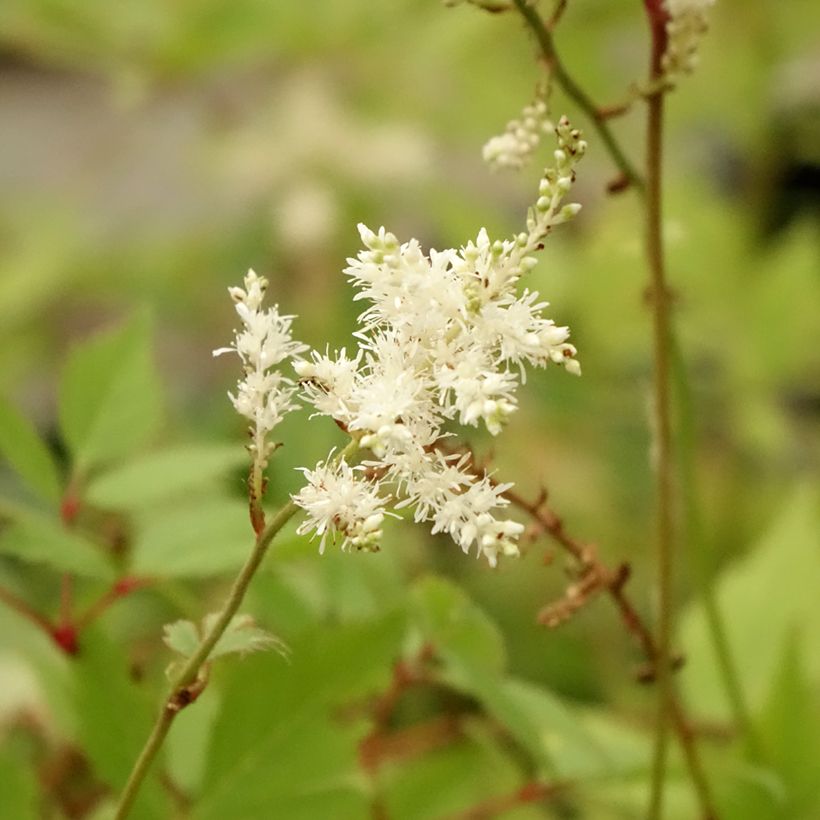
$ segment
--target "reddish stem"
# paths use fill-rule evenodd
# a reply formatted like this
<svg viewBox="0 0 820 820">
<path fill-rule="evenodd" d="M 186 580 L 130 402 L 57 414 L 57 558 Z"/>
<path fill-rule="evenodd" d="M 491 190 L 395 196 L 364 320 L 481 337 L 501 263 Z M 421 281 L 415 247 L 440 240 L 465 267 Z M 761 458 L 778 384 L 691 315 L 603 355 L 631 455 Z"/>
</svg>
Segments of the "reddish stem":
<svg viewBox="0 0 820 820">
<path fill-rule="evenodd" d="M 77 630 L 83 629 L 99 618 L 104 612 L 120 599 L 126 597 L 134 591 L 152 584 L 152 579 L 126 576 L 117 581 L 79 616 L 76 621 Z"/>
<path fill-rule="evenodd" d="M 61 520 L 66 527 L 72 526 L 82 506 L 82 502 L 80 497 L 73 485 L 69 485 L 62 499 L 60 507 L 60 516 Z"/>
<path fill-rule="evenodd" d="M 77 633 L 75 628 L 68 624 L 57 625 L 52 623 L 43 615 L 18 596 L 5 588 L 0 587 L 0 600 L 13 610 L 33 624 L 52 639 L 57 646 L 69 655 L 74 655 L 78 652 Z"/>
<path fill-rule="evenodd" d="M 28 620 L 50 636 L 53 634 L 53 627 L 47 618 L 14 593 L 4 587 L 0 587 L 0 600 L 13 610 Z"/>
<path fill-rule="evenodd" d="M 489 798 L 463 811 L 447 816 L 446 820 L 487 820 L 524 805 L 553 797 L 562 790 L 566 789 L 569 784 L 564 782 L 543 783 L 536 781 L 531 781 L 509 794 Z"/>
<path fill-rule="evenodd" d="M 61 627 L 69 627 L 72 622 L 73 596 L 73 579 L 70 573 L 65 573 L 61 576 L 60 589 L 60 607 L 58 621 Z"/>
</svg>

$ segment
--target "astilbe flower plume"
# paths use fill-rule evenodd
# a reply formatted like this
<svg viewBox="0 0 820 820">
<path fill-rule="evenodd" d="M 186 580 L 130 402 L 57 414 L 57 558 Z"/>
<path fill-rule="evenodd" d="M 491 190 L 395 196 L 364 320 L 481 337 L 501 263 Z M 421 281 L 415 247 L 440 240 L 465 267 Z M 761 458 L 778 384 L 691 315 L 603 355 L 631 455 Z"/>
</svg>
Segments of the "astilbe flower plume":
<svg viewBox="0 0 820 820">
<path fill-rule="evenodd" d="M 259 503 L 264 490 L 264 471 L 275 445 L 268 436 L 286 414 L 298 407 L 292 400 L 297 389 L 295 381 L 274 368 L 284 361 L 307 350 L 307 346 L 293 340 L 291 329 L 293 316 L 279 315 L 277 304 L 267 309 L 261 308 L 268 282 L 250 269 L 244 280 L 244 288 L 232 287 L 228 289 L 243 327 L 235 332 L 235 340 L 231 346 L 218 349 L 213 352 L 214 357 L 227 353 L 238 353 L 243 365 L 244 377 L 238 382 L 236 392 L 228 394 L 235 410 L 251 422 L 249 430 L 250 440 L 248 447 L 252 460 L 249 484 L 251 503 L 251 518 L 258 532 L 263 520 Z"/>
<path fill-rule="evenodd" d="M 307 512 L 299 531 L 320 534 L 323 546 L 328 535 L 342 537 L 342 546 L 374 547 L 387 506 L 412 507 L 414 520 L 432 522 L 432 532 L 446 532 L 466 552 L 474 547 L 494 566 L 499 555 L 515 555 L 522 524 L 498 516 L 507 503 L 504 493 L 509 487 L 471 473 L 464 458 L 446 454 L 438 447 L 450 419 L 472 427 L 481 423 L 495 436 L 517 407 L 516 389 L 526 376 L 525 365 L 561 364 L 572 373 L 581 373 L 567 328 L 558 326 L 543 314 L 547 304 L 534 292 L 518 289 L 519 279 L 537 263 L 533 255 L 552 228 L 576 215 L 580 205 L 560 205 L 574 180 L 574 167 L 587 145 L 563 117 L 556 129 L 559 147 L 539 187 L 539 196 L 527 219 L 527 230 L 510 239 L 491 241 L 485 229 L 460 249 L 424 252 L 416 239 L 401 243 L 391 232 L 358 226 L 365 247 L 344 271 L 357 289 L 355 299 L 369 303 L 359 318 L 356 353 L 313 351 L 308 359 L 294 361 L 304 397 L 319 415 L 328 415 L 372 454 L 357 472 L 342 459 L 304 471 L 309 483 L 292 499 Z"/>
</svg>

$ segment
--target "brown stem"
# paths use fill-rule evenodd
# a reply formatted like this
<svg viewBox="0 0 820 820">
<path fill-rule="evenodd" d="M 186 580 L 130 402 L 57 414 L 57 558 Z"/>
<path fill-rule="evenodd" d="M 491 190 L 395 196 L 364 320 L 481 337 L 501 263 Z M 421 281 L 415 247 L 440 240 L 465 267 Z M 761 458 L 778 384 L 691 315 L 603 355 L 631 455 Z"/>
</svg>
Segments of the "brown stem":
<svg viewBox="0 0 820 820">
<path fill-rule="evenodd" d="M 565 790 L 569 787 L 569 783 L 559 781 L 544 783 L 537 781 L 530 781 L 509 794 L 488 798 L 465 810 L 446 816 L 445 820 L 488 820 L 518 807 L 548 799 Z"/>
<path fill-rule="evenodd" d="M 621 148 L 599 108 L 568 72 L 558 54 L 550 30 L 531 3 L 526 0 L 513 0 L 516 7 L 536 37 L 544 60 L 550 68 L 553 77 L 563 90 L 590 119 L 602 142 L 616 165 L 624 176 L 636 190 L 643 191 L 644 181 Z"/>
<path fill-rule="evenodd" d="M 14 593 L 4 587 L 0 586 L 0 601 L 36 626 L 51 637 L 53 637 L 54 627 L 44 615 L 37 611 L 21 598 Z"/>
<path fill-rule="evenodd" d="M 649 666 L 649 674 L 644 676 L 645 681 L 657 678 L 660 649 L 655 637 L 629 596 L 625 587 L 630 575 L 629 565 L 623 564 L 614 570 L 600 559 L 594 545 L 582 541 L 569 533 L 561 517 L 550 508 L 546 491 L 542 491 L 535 501 L 531 502 L 512 489 L 503 494 L 512 504 L 530 516 L 540 530 L 546 533 L 574 559 L 580 578 L 590 577 L 596 579 L 597 584 L 588 597 L 599 591 L 605 591 L 617 609 L 628 631 L 635 637 Z M 683 751 L 690 777 L 699 800 L 702 820 L 716 820 L 717 816 L 706 775 L 698 753 L 690 722 L 672 681 L 668 704 L 671 723 Z M 473 472 L 478 475 L 484 472 L 470 452 Z M 668 671 L 675 671 L 673 663 Z"/>
<path fill-rule="evenodd" d="M 82 630 L 97 619 L 109 608 L 115 603 L 135 591 L 151 584 L 151 579 L 126 576 L 117 581 L 82 613 L 76 618 L 75 625 L 77 630 Z"/>
</svg>

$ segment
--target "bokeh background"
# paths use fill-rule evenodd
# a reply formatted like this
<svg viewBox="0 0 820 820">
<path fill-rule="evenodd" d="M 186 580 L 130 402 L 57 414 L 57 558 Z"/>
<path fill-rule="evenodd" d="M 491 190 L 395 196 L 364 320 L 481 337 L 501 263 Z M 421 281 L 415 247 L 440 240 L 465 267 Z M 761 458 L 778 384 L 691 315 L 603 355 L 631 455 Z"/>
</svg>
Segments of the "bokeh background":
<svg viewBox="0 0 820 820">
<path fill-rule="evenodd" d="M 488 14 L 466 5 L 449 8 L 433 0 L 288 2 L 5 0 L 0 6 L 0 389 L 62 453 L 56 407 L 61 369 L 73 345 L 145 308 L 152 317 L 155 359 L 164 389 L 163 423 L 150 444 L 157 449 L 186 441 L 241 442 L 242 427 L 224 395 L 236 379 L 235 361 L 210 354 L 230 339 L 234 319 L 226 291 L 250 266 L 267 277 L 281 310 L 298 315 L 296 336 L 320 348 L 349 345 L 358 309 L 340 269 L 358 250 L 357 221 L 436 248 L 458 246 L 484 226 L 496 237 L 519 229 L 550 146 L 520 175 L 488 172 L 480 148 L 529 102 L 540 77 L 533 44 L 516 14 Z M 677 387 L 692 399 L 679 443 L 691 480 L 681 518 L 677 587 L 690 690 L 719 737 L 726 713 L 696 602 L 695 564 L 718 573 L 724 610 L 755 705 L 769 697 L 784 634 L 797 636 L 808 681 L 818 681 L 820 658 L 810 625 L 820 625 L 817 486 L 820 444 L 820 7 L 809 1 L 720 0 L 697 73 L 683 81 L 668 103 L 665 228 L 682 355 Z M 551 503 L 577 537 L 596 543 L 606 560 L 633 564 L 635 599 L 650 614 L 652 500 L 648 424 L 651 354 L 639 205 L 632 193 L 606 194 L 615 169 L 583 116 L 555 88 L 551 106 L 586 131 L 590 148 L 573 195 L 585 207 L 576 221 L 552 235 L 529 284 L 550 301 L 554 319 L 570 326 L 585 374 L 578 380 L 557 369 L 533 373 L 521 395 L 521 410 L 499 440 L 470 431 L 469 441 L 528 496 L 547 486 Z M 630 677 L 639 655 L 606 601 L 595 602 L 558 630 L 546 632 L 534 622 L 540 607 L 563 594 L 567 581 L 563 558 L 543 540 L 496 572 L 405 523 L 396 523 L 379 555 L 317 557 L 314 544 L 287 543 L 281 570 L 271 566 L 255 587 L 247 608 L 286 639 L 295 641 L 309 623 L 367 616 L 414 579 L 432 573 L 454 580 L 483 608 L 504 638 L 510 673 L 585 706 L 615 708 L 634 726 L 646 721 L 651 698 Z M 645 72 L 646 33 L 639 2 L 572 0 L 555 38 L 568 68 L 602 105 L 621 102 Z M 161 625 L 176 616 L 199 617 L 202 598 L 218 601 L 227 575 L 193 579 L 182 573 L 160 591 L 145 591 L 109 612 L 105 629 L 130 648 L 131 662 L 162 670 Z M 26 627 L 6 613 L 0 615 L 3 677 L 14 695 L 0 709 L 0 739 L 12 732 L 23 705 L 63 731 L 23 648 Z M 296 465 L 311 465 L 341 439 L 332 424 L 299 413 L 284 423 L 271 476 L 271 504 L 299 486 Z M 2 578 L 47 608 L 55 603 L 56 578 L 2 558 Z M 613 126 L 636 163 L 642 152 L 642 118 L 639 104 Z M 242 479 L 241 460 L 220 486 L 222 496 L 240 505 Z M 2 494 L 20 496 L 11 470 L 0 473 Z M 761 662 L 760 643 L 774 647 Z"/>
</svg>

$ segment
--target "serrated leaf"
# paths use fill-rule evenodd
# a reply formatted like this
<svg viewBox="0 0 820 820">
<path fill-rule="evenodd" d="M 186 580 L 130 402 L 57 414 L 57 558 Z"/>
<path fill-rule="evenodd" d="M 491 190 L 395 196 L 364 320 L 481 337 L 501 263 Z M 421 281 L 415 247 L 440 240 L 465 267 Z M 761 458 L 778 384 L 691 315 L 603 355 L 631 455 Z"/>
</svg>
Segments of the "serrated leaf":
<svg viewBox="0 0 820 820">
<path fill-rule="evenodd" d="M 411 592 L 411 611 L 415 622 L 424 637 L 436 647 L 436 651 L 452 664 L 464 664 L 471 672 L 476 671 L 500 673 L 506 664 L 506 655 L 500 630 L 457 586 L 441 578 L 430 576 L 416 583 Z"/>
<path fill-rule="evenodd" d="M 195 651 L 201 639 L 196 625 L 192 622 L 188 620 L 179 620 L 170 624 L 166 624 L 163 628 L 163 640 L 169 648 L 187 658 L 191 656 Z"/>
<path fill-rule="evenodd" d="M 289 652 L 287 645 L 279 638 L 271 633 L 257 626 L 255 620 L 249 615 L 242 614 L 234 617 L 212 651 L 209 657 L 212 659 L 229 654 L 237 654 L 244 655 L 250 653 L 275 649 L 283 656 L 287 656 Z M 210 614 L 203 620 L 203 633 L 208 633 L 217 618 L 218 614 Z"/>
<path fill-rule="evenodd" d="M 152 360 L 149 319 L 142 313 L 121 327 L 98 335 L 75 348 L 70 355 L 63 372 L 60 391 L 59 414 L 61 429 L 79 470 L 127 455 L 143 446 L 155 432 L 160 419 L 160 387 Z"/>
<path fill-rule="evenodd" d="M 228 671 L 224 699 L 232 708 L 222 710 L 214 728 L 203 791 L 193 814 L 196 820 L 249 819 L 278 816 L 306 818 L 327 816 L 355 819 L 366 815 L 367 797 L 356 788 L 358 768 L 357 750 L 362 728 L 337 716 L 337 705 L 386 687 L 404 630 L 404 615 L 396 613 L 375 622 L 337 627 L 323 624 L 293 644 L 292 663 L 288 666 L 265 654 L 247 663 L 233 665 Z"/>
<path fill-rule="evenodd" d="M 204 577 L 236 570 L 244 563 L 254 543 L 246 503 L 220 498 L 203 499 L 168 509 L 154 510 L 137 519 L 137 534 L 133 551 L 131 571 L 136 574 L 163 577 Z"/>
<path fill-rule="evenodd" d="M 89 484 L 85 495 L 88 500 L 101 506 L 128 510 L 148 507 L 206 485 L 247 462 L 247 453 L 235 444 L 212 444 L 199 443 L 178 446 L 144 456 L 100 474 Z"/>
<path fill-rule="evenodd" d="M 283 641 L 271 633 L 257 626 L 255 620 L 249 615 L 241 614 L 234 617 L 208 656 L 209 661 L 230 654 L 238 654 L 243 655 L 275 648 L 281 655 L 287 655 L 288 650 Z M 215 612 L 204 617 L 201 632 L 192 621 L 180 620 L 164 627 L 163 640 L 171 649 L 187 658 L 194 654 L 204 636 L 209 632 L 219 616 Z"/>
<path fill-rule="evenodd" d="M 28 486 L 48 501 L 55 501 L 59 499 L 61 490 L 61 481 L 57 467 L 51 453 L 30 422 L 7 401 L 0 396 L 0 452 Z"/>
<path fill-rule="evenodd" d="M 18 507 L 14 510 L 12 524 L 0 534 L 0 554 L 11 555 L 24 561 L 44 565 L 58 572 L 69 572 L 84 576 L 108 580 L 114 576 L 113 569 L 99 547 L 75 532 L 69 531 L 57 520 L 36 512 Z"/>
<path fill-rule="evenodd" d="M 820 576 L 820 508 L 816 491 L 808 486 L 795 491 L 769 530 L 744 559 L 724 573 L 717 583 L 716 591 L 721 611 L 727 614 L 725 626 L 736 667 L 742 671 L 742 685 L 753 708 L 761 706 L 781 658 L 785 643 L 797 628 L 800 635 L 814 636 L 820 632 L 820 598 L 817 580 Z M 700 717 L 717 720 L 731 719 L 719 667 L 714 658 L 702 607 L 695 601 L 685 612 L 681 620 L 680 643 L 688 657 L 680 676 L 689 699 L 694 704 Z M 804 657 L 810 676 L 820 676 L 820 642 L 805 640 Z"/>
</svg>

